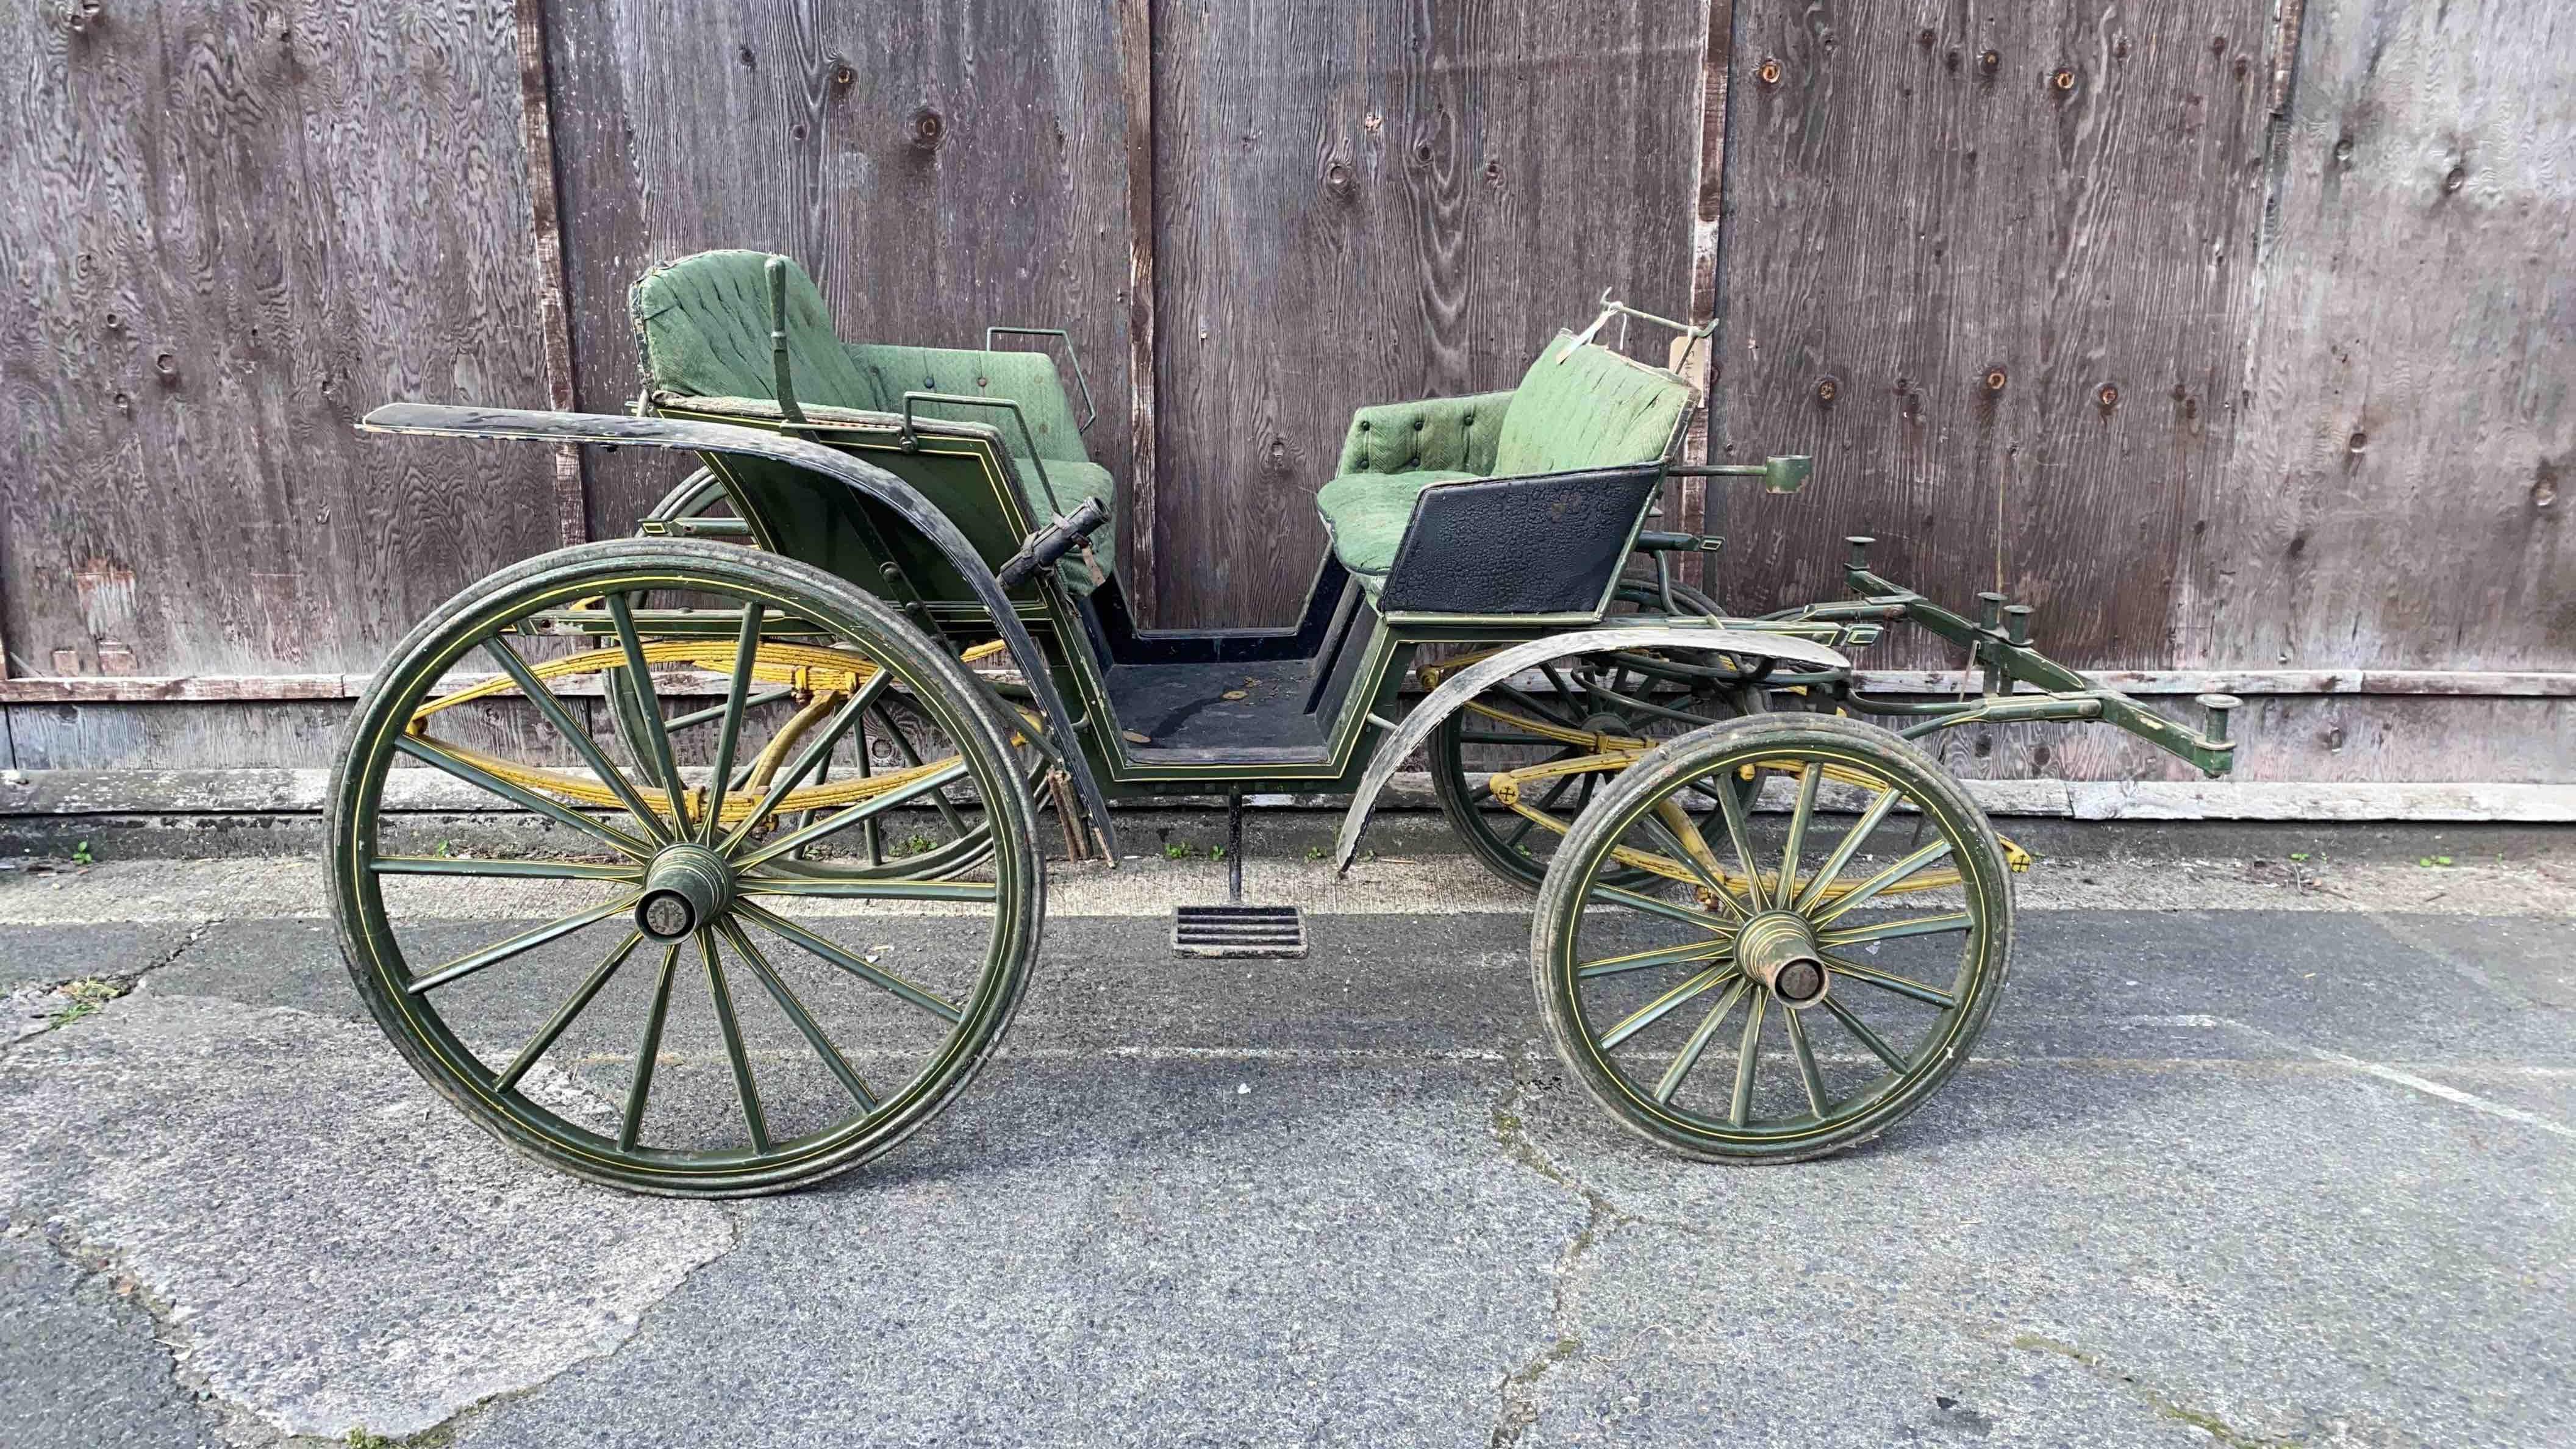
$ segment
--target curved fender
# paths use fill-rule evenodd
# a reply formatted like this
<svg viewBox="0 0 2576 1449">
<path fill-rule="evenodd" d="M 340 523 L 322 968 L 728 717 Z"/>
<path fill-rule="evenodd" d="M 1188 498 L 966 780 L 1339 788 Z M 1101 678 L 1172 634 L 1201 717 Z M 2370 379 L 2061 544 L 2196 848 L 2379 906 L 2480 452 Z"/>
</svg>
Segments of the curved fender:
<svg viewBox="0 0 2576 1449">
<path fill-rule="evenodd" d="M 544 411 L 399 403 L 377 407 L 361 421 L 362 430 L 415 435 L 605 444 L 746 455 L 786 463 L 846 484 L 896 512 L 940 549 L 985 605 L 1055 737 L 1062 742 L 1062 757 L 1086 811 L 1114 861 L 1116 857 L 1109 809 L 1074 735 L 1071 720 L 1041 653 L 982 558 L 955 525 L 905 482 L 885 470 L 818 443 L 756 429 L 685 420 Z"/>
<path fill-rule="evenodd" d="M 1612 650 L 1664 647 L 1766 658 L 1832 669 L 1848 669 L 1849 659 L 1835 650 L 1795 636 L 1707 627 L 1640 626 L 1558 634 L 1507 648 L 1455 674 L 1422 700 L 1376 749 L 1341 826 L 1337 843 L 1337 871 L 1346 873 L 1356 854 L 1360 837 L 1375 800 L 1403 762 L 1426 741 L 1443 720 L 1493 684 L 1530 667 L 1564 657 Z"/>
</svg>

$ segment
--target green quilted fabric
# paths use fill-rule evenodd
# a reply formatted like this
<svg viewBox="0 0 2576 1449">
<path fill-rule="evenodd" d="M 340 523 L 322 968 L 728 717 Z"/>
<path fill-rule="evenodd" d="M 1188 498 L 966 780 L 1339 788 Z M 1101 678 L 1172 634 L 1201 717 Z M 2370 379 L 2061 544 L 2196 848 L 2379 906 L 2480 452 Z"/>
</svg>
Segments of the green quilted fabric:
<svg viewBox="0 0 2576 1449">
<path fill-rule="evenodd" d="M 1481 475 L 1489 471 L 1513 395 L 1507 391 L 1359 408 L 1354 414 L 1335 473 L 1339 476 L 1366 473 L 1394 474 L 1425 470 L 1460 470 Z"/>
<path fill-rule="evenodd" d="M 1042 352 L 941 349 L 841 342 L 835 335 L 827 307 L 809 275 L 791 261 L 788 270 L 789 345 L 793 387 L 801 404 L 900 414 L 908 390 L 1016 400 L 1030 431 L 1026 438 L 1007 409 L 922 403 L 915 417 L 992 425 L 1013 456 L 1031 514 L 1041 526 L 1053 517 L 1027 452 L 1032 439 L 1063 512 L 1096 497 L 1111 511 L 1112 524 L 1093 535 L 1093 550 L 1104 572 L 1114 572 L 1117 522 L 1113 478 L 1089 460 L 1052 357 Z M 653 392 L 699 397 L 775 400 L 766 273 L 767 252 L 724 250 L 699 253 L 655 269 L 634 284 L 629 297 L 644 378 Z M 1078 553 L 1059 563 L 1063 579 L 1078 594 L 1090 593 L 1093 582 Z"/>
<path fill-rule="evenodd" d="M 1681 379 L 1599 346 L 1585 345 L 1561 362 L 1573 338 L 1561 332 L 1526 373 L 1514 394 L 1497 441 L 1491 476 L 1518 476 L 1647 462 L 1664 456 L 1689 405 L 1692 389 Z"/>
<path fill-rule="evenodd" d="M 635 326 L 641 369 L 649 390 L 683 395 L 775 399 L 765 253 L 743 249 L 703 252 L 651 270 L 630 288 L 629 303 Z M 788 341 L 794 386 L 800 401 L 847 407 L 872 407 L 863 379 L 834 334 L 829 311 L 811 278 L 791 261 L 788 270 Z"/>
<path fill-rule="evenodd" d="M 1476 473 L 1454 470 L 1425 470 L 1395 473 L 1352 473 L 1334 478 L 1319 491 L 1316 505 L 1328 528 L 1335 555 L 1373 598 L 1392 566 L 1419 493 L 1430 484 L 1477 477 Z"/>
</svg>

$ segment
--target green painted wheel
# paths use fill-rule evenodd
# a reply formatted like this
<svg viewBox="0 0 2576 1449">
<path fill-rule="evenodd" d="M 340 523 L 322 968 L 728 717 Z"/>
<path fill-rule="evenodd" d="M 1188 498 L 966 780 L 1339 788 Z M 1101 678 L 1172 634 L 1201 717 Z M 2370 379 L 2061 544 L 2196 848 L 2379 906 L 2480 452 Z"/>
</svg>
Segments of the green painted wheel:
<svg viewBox="0 0 2576 1449">
<path fill-rule="evenodd" d="M 1534 985 L 1560 1056 L 1622 1124 L 1680 1153 L 1712 1160 L 1795 1160 L 1829 1153 L 1868 1139 L 1919 1106 L 1968 1053 L 2007 974 L 2013 909 L 2005 854 L 1983 814 L 1928 754 L 1885 730 L 1847 719 L 1803 714 L 1754 716 L 1725 722 L 1661 745 L 1607 787 L 1556 852 L 1540 894 L 1532 945 Z M 1624 888 L 1608 877 L 1625 865 L 1648 883 Z M 1701 802 L 1716 805 L 1716 829 L 1701 831 Z"/>
<path fill-rule="evenodd" d="M 856 1165 L 892 1146 L 950 1102 L 1001 1039 L 1039 944 L 1044 885 L 1026 769 L 958 662 L 874 598 L 817 569 L 731 544 L 642 538 L 582 545 L 501 570 L 442 606 L 398 647 L 355 714 L 331 799 L 333 896 L 344 952 L 361 997 L 409 1062 L 478 1124 L 515 1148 L 592 1181 L 649 1192 L 714 1196 L 780 1191 Z M 450 823 L 515 807 L 529 827 L 459 850 L 421 815 L 387 810 L 388 793 L 434 801 Z M 622 695 L 631 727 L 612 727 Z"/>
<path fill-rule="evenodd" d="M 1563 835 L 1617 772 L 1617 767 L 1579 768 L 1605 738 L 1656 744 L 1714 721 L 1762 709 L 1762 690 L 1643 673 L 1636 666 L 1678 661 L 1577 658 L 1542 667 L 1549 688 L 1525 690 L 1508 681 L 1488 689 L 1441 723 L 1425 749 L 1433 791 L 1444 817 L 1474 857 L 1498 878 L 1534 891 L 1540 886 Z M 1553 767 L 1577 767 L 1535 780 L 1520 796 L 1524 810 L 1497 798 L 1492 779 L 1498 772 Z M 1614 868 L 1613 883 L 1634 884 L 1635 873 Z"/>
</svg>

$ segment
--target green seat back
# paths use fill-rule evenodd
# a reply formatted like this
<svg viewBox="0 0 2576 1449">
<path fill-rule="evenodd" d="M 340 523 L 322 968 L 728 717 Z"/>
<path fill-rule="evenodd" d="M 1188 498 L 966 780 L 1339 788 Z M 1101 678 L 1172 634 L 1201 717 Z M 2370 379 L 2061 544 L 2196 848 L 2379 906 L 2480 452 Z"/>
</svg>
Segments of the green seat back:
<svg viewBox="0 0 2576 1449">
<path fill-rule="evenodd" d="M 702 252 L 651 270 L 631 287 L 629 299 L 645 384 L 650 391 L 691 396 L 775 399 L 766 262 L 770 254 L 746 249 Z M 800 402 L 855 408 L 873 407 L 864 379 L 836 337 L 828 310 L 811 277 L 790 260 L 787 279 L 788 339 L 794 389 Z"/>
<path fill-rule="evenodd" d="M 983 351 L 853 343 L 844 349 L 862 380 L 866 401 L 853 405 L 900 413 L 905 392 L 923 391 L 970 397 L 1008 398 L 1018 404 L 1031 432 L 1025 439 L 1007 409 L 933 403 L 917 404 L 914 416 L 987 425 L 999 431 L 1009 452 L 1026 456 L 1034 439 L 1036 457 L 1073 462 L 1088 461 L 1075 416 L 1051 355 L 1034 350 Z"/>
<path fill-rule="evenodd" d="M 1684 380 L 1597 345 L 1574 346 L 1572 335 L 1561 332 L 1530 368 L 1513 394 L 1494 451 L 1492 476 L 1520 476 L 1648 462 L 1665 456 L 1690 404 L 1692 389 Z"/>
</svg>

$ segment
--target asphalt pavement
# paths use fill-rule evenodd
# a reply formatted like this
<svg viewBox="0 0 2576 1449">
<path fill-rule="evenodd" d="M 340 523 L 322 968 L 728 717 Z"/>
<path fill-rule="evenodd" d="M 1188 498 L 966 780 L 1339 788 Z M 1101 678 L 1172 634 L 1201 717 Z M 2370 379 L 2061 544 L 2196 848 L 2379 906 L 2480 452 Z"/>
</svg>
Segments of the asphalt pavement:
<svg viewBox="0 0 2576 1449">
<path fill-rule="evenodd" d="M 640 1198 L 570 1182 L 496 1146 L 414 1079 L 365 1016 L 338 958 L 310 862 L 139 863 L 0 879 L 0 1201 L 0 1443 L 15 1447 L 406 1441 L 444 1445 L 1419 1444 L 2568 1445 L 2576 1427 L 2576 863 L 2547 857 L 2485 867 L 2284 868 L 2232 860 L 2044 867 L 2026 882 L 2013 978 L 1975 1057 L 1929 1106 L 1871 1145 L 1823 1162 L 1751 1170 L 1680 1162 L 1619 1131 L 1560 1070 L 1530 999 L 1526 908 L 1459 860 L 1368 862 L 1340 885 L 1308 865 L 1256 862 L 1254 893 L 1317 903 L 1307 961 L 1198 962 L 1170 955 L 1168 901 L 1217 888 L 1207 862 L 1059 876 L 1039 969 L 1005 1050 L 949 1112 L 879 1162 L 797 1195 L 713 1204 Z"/>
</svg>

